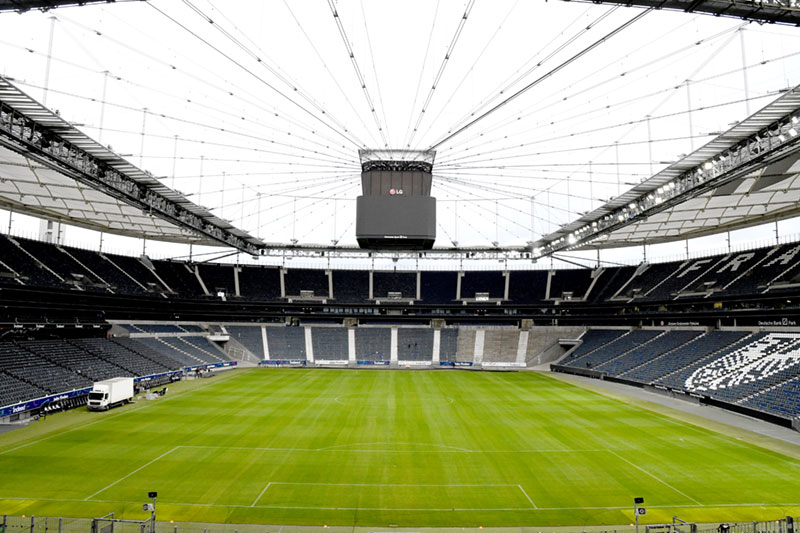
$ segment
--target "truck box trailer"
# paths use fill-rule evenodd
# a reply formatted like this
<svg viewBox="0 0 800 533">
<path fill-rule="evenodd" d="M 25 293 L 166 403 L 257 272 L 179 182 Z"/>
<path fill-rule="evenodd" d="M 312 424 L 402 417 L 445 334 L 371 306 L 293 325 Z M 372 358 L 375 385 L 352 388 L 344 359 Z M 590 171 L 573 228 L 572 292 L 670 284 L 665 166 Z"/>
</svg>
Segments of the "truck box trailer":
<svg viewBox="0 0 800 533">
<path fill-rule="evenodd" d="M 89 410 L 106 410 L 112 407 L 126 403 L 132 400 L 134 395 L 134 377 L 118 377 L 100 381 L 95 383 L 92 390 L 88 396 L 88 401 L 87 405 Z"/>
</svg>

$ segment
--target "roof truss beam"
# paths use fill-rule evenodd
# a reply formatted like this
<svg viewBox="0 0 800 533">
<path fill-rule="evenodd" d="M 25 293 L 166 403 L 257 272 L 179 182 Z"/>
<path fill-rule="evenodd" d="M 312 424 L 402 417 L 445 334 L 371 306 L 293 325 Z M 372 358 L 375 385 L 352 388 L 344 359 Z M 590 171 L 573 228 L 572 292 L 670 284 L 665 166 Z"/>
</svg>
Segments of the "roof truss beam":
<svg viewBox="0 0 800 533">
<path fill-rule="evenodd" d="M 792 155 L 800 152 L 800 109 L 796 109 L 772 124 L 685 172 L 654 190 L 643 194 L 626 205 L 611 211 L 601 217 L 566 234 L 561 233 L 548 242 L 540 241 L 534 251 L 535 256 L 547 256 L 559 251 L 588 245 L 605 235 L 640 221 L 724 185 Z"/>
<path fill-rule="evenodd" d="M 223 245 L 232 247 L 252 255 L 259 255 L 261 247 L 198 215 L 117 169 L 67 140 L 58 133 L 0 100 L 0 143 L 17 152 L 37 160 L 42 164 L 69 176 L 79 182 L 99 190 L 112 197 L 140 209 L 149 215 L 157 216 L 178 226 L 191 230 Z"/>
<path fill-rule="evenodd" d="M 773 23 L 800 26 L 800 1 L 796 0 L 576 0 L 580 1 L 589 1 L 596 4 L 606 4 L 681 11 L 689 13 L 696 13 L 734 18 L 761 23 Z"/>
<path fill-rule="evenodd" d="M 45 11 L 58 7 L 81 6 L 88 4 L 109 3 L 113 3 L 117 0 L 0 0 L 0 12 L 7 11 L 16 11 L 21 13 L 33 9 L 38 9 Z"/>
</svg>

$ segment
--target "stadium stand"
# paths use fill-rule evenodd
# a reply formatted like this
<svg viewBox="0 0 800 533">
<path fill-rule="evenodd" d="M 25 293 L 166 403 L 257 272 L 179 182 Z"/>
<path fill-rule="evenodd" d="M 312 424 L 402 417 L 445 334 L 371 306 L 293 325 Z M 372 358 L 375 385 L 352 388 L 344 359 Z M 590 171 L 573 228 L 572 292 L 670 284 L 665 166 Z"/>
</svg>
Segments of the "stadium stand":
<svg viewBox="0 0 800 533">
<path fill-rule="evenodd" d="M 764 260 L 767 254 L 766 249 L 726 255 L 716 264 L 694 280 L 682 290 L 678 296 L 719 292 L 731 282 L 747 272 Z"/>
<path fill-rule="evenodd" d="M 111 341 L 128 351 L 165 366 L 172 370 L 183 368 L 184 364 L 180 359 L 173 357 L 164 350 L 153 348 L 147 344 L 134 339 L 124 338 L 115 338 Z"/>
<path fill-rule="evenodd" d="M 348 360 L 348 332 L 347 328 L 339 327 L 312 327 L 312 344 L 314 360 Z"/>
<path fill-rule="evenodd" d="M 385 272 L 375 271 L 373 274 L 373 299 L 381 300 L 390 298 L 390 293 L 399 293 L 399 298 L 406 299 L 416 299 L 417 293 L 417 276 L 415 272 Z"/>
<path fill-rule="evenodd" d="M 604 269 L 596 285 L 589 295 L 589 301 L 596 302 L 602 302 L 613 298 L 632 278 L 638 267 L 636 266 L 625 266 L 621 267 Z"/>
<path fill-rule="evenodd" d="M 677 273 L 677 269 L 684 264 L 672 262 L 671 263 L 651 264 L 647 263 L 639 266 L 629 283 L 623 287 L 618 296 L 622 299 L 642 298 L 655 288 L 660 284 L 665 282 Z M 672 298 L 667 289 L 667 299 Z"/>
<path fill-rule="evenodd" d="M 266 327 L 266 333 L 270 359 L 277 360 L 307 360 L 307 354 L 305 336 L 305 328 L 297 327 L 276 326 L 274 327 Z M 316 346 L 315 349 L 315 357 L 316 355 Z"/>
<path fill-rule="evenodd" d="M 179 341 L 187 345 L 179 347 L 185 349 L 190 353 L 206 363 L 212 363 L 223 362 L 229 360 L 227 356 L 212 342 L 206 337 L 197 336 L 185 336 L 175 339 L 170 339 L 171 342 Z"/>
<path fill-rule="evenodd" d="M 174 343 L 178 339 L 153 337 L 142 337 L 144 338 L 130 339 L 134 342 L 140 343 L 156 353 L 163 354 L 178 362 L 183 366 L 193 366 L 206 364 L 209 362 L 186 349 L 181 345 Z"/>
<path fill-rule="evenodd" d="M 800 351 L 797 346 L 800 342 L 800 333 L 785 333 L 765 333 L 752 340 L 749 344 L 721 353 L 715 358 L 693 372 L 685 381 L 684 388 L 693 392 L 703 392 L 728 401 L 734 401 L 756 392 L 762 388 L 774 385 L 792 378 L 799 373 Z"/>
<path fill-rule="evenodd" d="M 55 393 L 88 387 L 92 385 L 92 379 L 76 373 L 71 370 L 45 358 L 35 352 L 30 351 L 20 344 L 9 342 L 1 342 L 0 347 L 0 370 L 14 378 L 20 381 L 26 382 L 50 393 Z"/>
<path fill-rule="evenodd" d="M 40 357 L 70 370 L 76 374 L 86 377 L 92 381 L 99 381 L 113 377 L 134 376 L 133 372 L 96 356 L 62 340 L 36 340 L 32 341 L 19 341 L 19 345 L 29 351 L 36 354 Z"/>
<path fill-rule="evenodd" d="M 62 281 L 52 272 L 47 269 L 32 256 L 23 249 L 17 244 L 18 240 L 5 236 L 0 236 L 0 257 L 6 265 L 20 276 L 20 280 L 27 284 L 38 286 L 53 287 L 59 287 L 63 286 Z"/>
<path fill-rule="evenodd" d="M 206 296 L 194 272 L 194 266 L 182 262 L 162 261 L 153 261 L 156 274 L 176 293 L 180 296 L 186 298 L 196 298 Z"/>
<path fill-rule="evenodd" d="M 334 301 L 341 303 L 365 303 L 369 298 L 369 272 L 365 271 L 349 270 L 336 270 L 332 272 L 334 291 Z"/>
<path fill-rule="evenodd" d="M 433 352 L 433 330 L 429 328 L 398 328 L 398 334 L 397 338 L 398 348 L 398 361 L 431 361 Z"/>
<path fill-rule="evenodd" d="M 284 280 L 286 297 L 295 299 L 299 298 L 304 291 L 308 291 L 312 292 L 314 297 L 319 298 L 329 298 L 329 279 L 326 270 L 300 269 L 288 269 L 284 271 Z"/>
<path fill-rule="evenodd" d="M 454 361 L 460 362 L 474 362 L 476 332 L 478 331 L 474 328 L 459 328 L 457 339 L 457 347 Z"/>
<path fill-rule="evenodd" d="M 665 333 L 644 344 L 629 351 L 620 356 L 595 366 L 596 370 L 606 372 L 613 375 L 618 375 L 671 351 L 691 341 L 701 335 L 702 331 L 686 331 L 674 330 Z"/>
<path fill-rule="evenodd" d="M 657 357 L 639 366 L 621 374 L 624 378 L 643 383 L 652 383 L 708 355 L 723 349 L 747 336 L 748 332 L 734 331 L 721 331 L 717 330 L 706 333 L 670 352 Z"/>
<path fill-rule="evenodd" d="M 741 335 L 739 340 L 713 352 L 701 358 L 695 357 L 694 361 L 658 379 L 656 383 L 677 389 L 684 389 L 687 378 L 693 374 L 697 369 L 705 365 L 710 361 L 723 356 L 727 353 L 735 351 L 751 343 L 756 342 L 767 334 L 764 332 Z"/>
<path fill-rule="evenodd" d="M 589 288 L 592 282 L 592 270 L 588 269 L 564 269 L 550 271 L 550 289 L 548 299 L 553 300 L 582 300 Z"/>
<path fill-rule="evenodd" d="M 143 295 L 148 293 L 147 289 L 140 285 L 132 278 L 114 264 L 104 255 L 96 252 L 74 248 L 64 248 L 68 253 L 87 267 L 94 273 L 101 277 L 104 282 L 108 283 L 109 287 L 113 292 L 125 294 Z"/>
<path fill-rule="evenodd" d="M 497 271 L 468 271 L 463 273 L 461 280 L 461 299 L 475 299 L 480 292 L 489 296 L 487 298 L 500 300 L 504 299 L 505 293 L 505 282 L 506 278 L 503 272 Z"/>
<path fill-rule="evenodd" d="M 234 266 L 230 265 L 214 265 L 206 263 L 198 265 L 200 277 L 203 281 L 207 290 L 214 296 L 221 292 L 228 297 L 236 297 L 235 277 Z"/>
<path fill-rule="evenodd" d="M 355 329 L 355 336 L 356 358 L 359 361 L 389 361 L 391 354 L 391 328 L 387 328 L 383 327 L 379 328 L 368 327 L 368 328 L 361 327 Z"/>
<path fill-rule="evenodd" d="M 173 324 L 132 324 L 130 325 L 125 325 L 134 328 L 131 332 L 139 332 L 157 334 L 176 334 L 186 332 L 177 325 Z"/>
<path fill-rule="evenodd" d="M 744 400 L 740 403 L 745 406 L 765 412 L 784 417 L 796 417 L 800 412 L 800 378 L 795 377 L 787 381 L 761 391 Z"/>
<path fill-rule="evenodd" d="M 743 294 L 762 292 L 766 286 L 771 291 L 790 289 L 794 285 L 800 283 L 799 266 L 800 245 L 796 243 L 782 247 L 757 269 L 755 283 L 747 283 L 748 279 L 735 284 L 736 293 Z"/>
<path fill-rule="evenodd" d="M 227 325 L 226 328 L 231 338 L 235 340 L 241 344 L 257 357 L 263 360 L 264 352 L 262 333 L 262 328 L 258 326 Z"/>
<path fill-rule="evenodd" d="M 483 360 L 491 362 L 516 362 L 519 343 L 520 330 L 517 328 L 504 327 L 500 328 L 486 328 L 484 335 L 484 343 Z"/>
<path fill-rule="evenodd" d="M 15 377 L 8 373 L 4 372 L 0 374 L 0 393 L 0 406 L 5 406 L 28 400 L 39 398 L 47 396 L 49 392 L 31 383 Z"/>
<path fill-rule="evenodd" d="M 421 293 L 422 303 L 427 304 L 452 304 L 456 298 L 457 276 L 457 272 L 429 272 L 423 271 L 421 274 Z"/>
<path fill-rule="evenodd" d="M 85 290 L 105 291 L 107 287 L 106 283 L 79 263 L 67 252 L 63 248 L 46 243 L 34 240 L 18 238 L 17 241 L 20 247 L 38 262 L 45 265 L 63 279 L 66 286 L 73 286 Z"/>
<path fill-rule="evenodd" d="M 445 328 L 440 330 L 440 361 L 453 362 L 457 360 L 457 354 L 459 330 L 455 328 Z"/>
<path fill-rule="evenodd" d="M 593 329 L 586 332 L 581 338 L 582 343 L 571 352 L 567 356 L 562 362 L 563 364 L 573 366 L 571 363 L 607 344 L 627 333 L 627 330 L 611 330 Z"/>
<path fill-rule="evenodd" d="M 141 260 L 137 258 L 118 255 L 103 254 L 108 262 L 112 264 L 135 280 L 136 284 L 144 287 L 148 293 L 163 293 L 167 290 L 162 283 L 152 270 L 145 265 Z"/>
<path fill-rule="evenodd" d="M 181 368 L 177 363 L 168 361 L 163 358 L 159 361 L 153 360 L 132 351 L 113 341 L 99 338 L 72 339 L 69 342 L 78 348 L 92 354 L 98 359 L 102 358 L 130 372 L 136 376 L 147 376 Z"/>
<path fill-rule="evenodd" d="M 586 355 L 578 359 L 571 361 L 569 365 L 577 367 L 595 368 L 600 364 L 623 356 L 628 352 L 641 344 L 647 343 L 658 336 L 663 334 L 664 330 L 633 330 Z"/>
<path fill-rule="evenodd" d="M 541 270 L 539 271 L 518 271 L 510 272 L 509 289 L 509 299 L 516 303 L 538 303 L 544 301 L 546 292 L 548 272 Z"/>
<path fill-rule="evenodd" d="M 240 290 L 240 295 L 251 300 L 268 301 L 274 301 L 279 299 L 281 295 L 280 269 L 276 267 L 240 266 L 239 276 Z"/>
</svg>

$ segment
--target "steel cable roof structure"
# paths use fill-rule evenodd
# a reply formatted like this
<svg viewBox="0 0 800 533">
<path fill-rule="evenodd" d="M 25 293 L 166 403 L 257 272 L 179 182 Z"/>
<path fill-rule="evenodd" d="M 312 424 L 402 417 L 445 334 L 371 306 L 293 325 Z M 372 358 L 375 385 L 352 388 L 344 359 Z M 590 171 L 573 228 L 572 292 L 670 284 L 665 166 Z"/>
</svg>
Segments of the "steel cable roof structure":
<svg viewBox="0 0 800 533">
<path fill-rule="evenodd" d="M 481 4 L 473 0 L 433 18 L 445 56 L 425 57 L 419 76 L 409 71 L 418 93 L 404 114 L 408 140 L 420 149 L 435 145 L 439 154 L 432 173 L 439 202 L 439 235 L 433 253 L 452 257 L 490 250 L 540 257 L 568 250 L 602 249 L 685 240 L 798 216 L 800 195 L 798 57 L 792 27 L 800 26 L 800 9 L 795 1 L 752 2 L 725 0 L 557 3 L 572 9 L 562 28 L 529 57 L 518 59 L 497 79 L 485 79 L 470 99 L 463 89 L 506 29 L 517 2 L 487 30 L 472 35 Z M 339 91 L 308 85 L 308 77 L 244 29 L 244 22 L 210 2 L 185 3 L 191 13 L 158 2 L 0 1 L 0 11 L 46 10 L 51 16 L 49 49 L 13 42 L 2 44 L 47 61 L 44 82 L 8 69 L 0 81 L 0 102 L 5 114 L 0 129 L 0 208 L 99 231 L 146 239 L 233 248 L 251 255 L 291 250 L 359 256 L 346 219 L 358 175 L 357 150 L 399 147 L 394 108 L 376 70 L 412 68 L 380 63 L 381 43 L 364 41 L 356 14 L 345 5 L 327 5 L 327 20 L 287 8 L 324 67 L 314 75 L 331 77 Z M 631 32 L 652 33 L 657 23 L 641 28 L 642 21 L 670 11 L 684 11 L 671 17 L 737 19 L 783 29 L 781 48 L 747 49 L 744 32 L 760 35 L 767 30 L 734 23 L 697 29 L 671 50 L 636 61 L 623 43 L 605 63 L 608 44 Z M 71 19 L 86 10 L 124 8 L 171 28 L 208 63 L 238 71 L 248 81 L 208 78 L 177 45 L 160 56 L 89 23 Z M 77 47 L 88 47 L 74 33 L 86 34 L 141 55 L 150 66 L 207 84 L 206 93 L 191 94 L 173 109 L 153 109 L 144 96 L 155 93 L 180 101 L 167 84 L 105 67 L 101 49 L 86 48 L 84 61 L 61 55 L 52 35 L 57 23 Z M 63 140 L 128 180 L 127 191 L 58 160 L 47 149 Z M 52 64 L 103 82 L 103 94 L 48 80 Z M 99 124 L 65 119 L 72 104 L 101 106 Z M 120 155 L 105 140 L 113 135 L 142 142 L 139 153 Z M 25 144 L 14 122 L 25 117 L 42 129 Z M 766 84 L 757 73 L 783 68 L 787 85 Z M 105 96 L 107 83 L 140 92 L 123 100 Z M 681 29 L 679 23 L 640 48 L 652 47 Z M 730 58 L 718 60 L 741 40 L 740 65 Z M 662 74 L 677 65 L 684 69 L 672 86 Z M 624 96 L 618 89 L 633 81 L 640 93 Z M 730 109 L 737 110 L 731 125 L 722 128 L 721 118 Z M 697 94 L 723 87 L 717 102 Z M 658 120 L 670 125 L 661 136 L 650 131 Z M 113 111 L 129 118 L 110 123 L 102 116 Z M 744 77 L 744 88 L 729 88 L 735 76 Z M 157 154 L 145 151 L 145 140 L 159 145 Z M 682 109 L 671 101 L 684 95 L 688 102 Z M 52 8 L 114 3 L 109 7 Z M 176 166 L 193 168 L 185 177 L 176 172 Z M 137 152 L 132 140 L 120 152 Z M 361 4 L 364 27 L 371 20 Z M 46 96 L 39 101 L 29 95 L 40 91 Z M 203 34 L 203 23 L 218 33 Z M 60 112 L 46 98 L 58 99 Z"/>
</svg>

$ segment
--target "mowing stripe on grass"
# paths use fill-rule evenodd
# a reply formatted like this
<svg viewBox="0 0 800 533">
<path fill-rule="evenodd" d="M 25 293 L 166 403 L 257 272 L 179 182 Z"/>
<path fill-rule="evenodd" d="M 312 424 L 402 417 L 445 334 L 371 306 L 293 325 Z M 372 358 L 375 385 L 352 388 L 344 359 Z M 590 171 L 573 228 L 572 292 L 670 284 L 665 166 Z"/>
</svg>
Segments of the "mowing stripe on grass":
<svg viewBox="0 0 800 533">
<path fill-rule="evenodd" d="M 700 506 L 704 506 L 702 503 L 691 497 L 686 494 L 665 481 L 657 476 L 651 473 L 637 465 L 629 461 L 623 457 L 612 450 L 609 449 L 608 452 L 652 478 L 679 494 Z"/>
<path fill-rule="evenodd" d="M 84 501 L 88 501 L 95 496 L 100 493 L 110 488 L 124 480 L 133 475 L 171 453 L 179 448 L 179 446 L 177 446 L 155 458 L 124 476 L 89 496 L 84 499 Z"/>
</svg>

